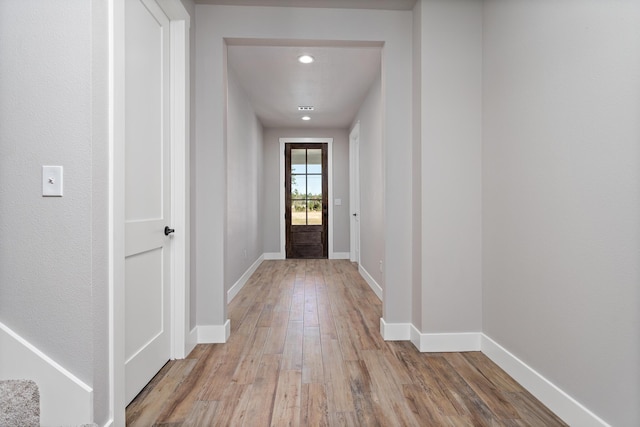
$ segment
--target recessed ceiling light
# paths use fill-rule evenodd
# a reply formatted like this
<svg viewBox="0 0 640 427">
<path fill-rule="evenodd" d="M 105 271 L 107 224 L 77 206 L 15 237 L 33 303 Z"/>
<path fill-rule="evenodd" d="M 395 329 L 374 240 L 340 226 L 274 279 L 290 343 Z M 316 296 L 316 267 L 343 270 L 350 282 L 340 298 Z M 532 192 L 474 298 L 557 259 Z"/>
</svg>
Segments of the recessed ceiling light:
<svg viewBox="0 0 640 427">
<path fill-rule="evenodd" d="M 298 106 L 298 111 L 314 111 L 314 106 Z"/>
<path fill-rule="evenodd" d="M 308 55 L 302 55 L 298 57 L 298 61 L 304 64 L 309 64 L 313 62 L 314 62 L 314 58 L 312 56 Z"/>
<path fill-rule="evenodd" d="M 307 121 L 309 121 L 311 118 L 308 116 L 304 116 L 303 115 L 302 120 Z"/>
</svg>

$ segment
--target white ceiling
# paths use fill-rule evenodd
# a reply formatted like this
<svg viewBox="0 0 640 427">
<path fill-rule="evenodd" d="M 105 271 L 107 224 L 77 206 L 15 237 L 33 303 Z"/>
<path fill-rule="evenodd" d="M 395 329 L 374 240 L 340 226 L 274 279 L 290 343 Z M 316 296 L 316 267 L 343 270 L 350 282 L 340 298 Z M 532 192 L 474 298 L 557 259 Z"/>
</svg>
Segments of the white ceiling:
<svg viewBox="0 0 640 427">
<path fill-rule="evenodd" d="M 417 0 L 196 0 L 196 3 L 203 4 L 226 5 L 253 6 L 269 6 L 292 7 L 332 8 L 369 9 L 402 10 L 412 10 Z"/>
<path fill-rule="evenodd" d="M 230 44 L 228 48 L 228 63 L 230 71 L 235 75 L 240 85 L 245 91 L 258 117 L 265 127 L 347 127 L 351 124 L 369 89 L 380 72 L 381 64 L 381 47 L 368 45 L 354 46 L 318 46 L 313 43 L 296 46 L 275 46 L 262 41 L 260 45 Z M 310 54 L 315 58 L 315 62 L 307 65 L 299 63 L 296 59 L 302 54 Z M 314 106 L 315 110 L 308 113 L 298 112 L 298 106 Z M 311 121 L 301 121 L 303 115 L 310 115 Z"/>
<path fill-rule="evenodd" d="M 363 100 L 381 68 L 381 47 L 369 45 L 351 46 L 338 45 L 324 46 L 312 42 L 305 45 L 300 42 L 287 46 L 254 40 L 252 44 L 247 41 L 231 42 L 228 47 L 228 64 L 247 94 L 261 122 L 267 127 L 346 127 L 350 125 Z M 364 9 L 403 10 L 413 10 L 417 0 L 196 0 L 196 3 L 218 5 Z M 297 111 L 299 105 L 313 105 L 316 110 L 308 114 L 312 119 L 306 123 L 300 119 L 304 114 Z M 309 53 L 317 60 L 311 65 L 300 65 L 296 59 L 301 53 Z"/>
</svg>

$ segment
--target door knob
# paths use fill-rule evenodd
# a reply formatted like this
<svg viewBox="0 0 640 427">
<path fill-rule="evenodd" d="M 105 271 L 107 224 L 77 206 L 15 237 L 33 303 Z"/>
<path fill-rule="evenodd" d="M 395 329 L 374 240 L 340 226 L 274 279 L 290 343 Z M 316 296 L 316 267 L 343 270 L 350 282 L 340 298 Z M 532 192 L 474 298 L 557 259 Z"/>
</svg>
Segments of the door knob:
<svg viewBox="0 0 640 427">
<path fill-rule="evenodd" d="M 171 235 L 170 234 L 175 232 L 175 230 L 170 228 L 167 226 L 165 226 L 164 231 L 165 236 Z"/>
</svg>

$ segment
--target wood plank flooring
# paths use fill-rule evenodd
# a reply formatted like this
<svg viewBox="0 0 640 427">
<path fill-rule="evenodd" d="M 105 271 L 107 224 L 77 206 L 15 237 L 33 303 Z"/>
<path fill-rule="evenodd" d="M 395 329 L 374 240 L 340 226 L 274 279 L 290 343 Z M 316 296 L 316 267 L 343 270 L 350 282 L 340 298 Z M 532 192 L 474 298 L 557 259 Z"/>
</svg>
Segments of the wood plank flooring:
<svg viewBox="0 0 640 427">
<path fill-rule="evenodd" d="M 561 426 L 566 425 L 482 353 L 419 353 L 410 342 L 384 342 L 378 333 L 382 304 L 359 275 L 355 266 L 345 260 L 289 260 L 264 262 L 230 304 L 231 336 L 226 344 L 198 345 L 186 359 L 169 362 L 127 408 L 127 425 L 132 426 L 442 426 Z"/>
</svg>

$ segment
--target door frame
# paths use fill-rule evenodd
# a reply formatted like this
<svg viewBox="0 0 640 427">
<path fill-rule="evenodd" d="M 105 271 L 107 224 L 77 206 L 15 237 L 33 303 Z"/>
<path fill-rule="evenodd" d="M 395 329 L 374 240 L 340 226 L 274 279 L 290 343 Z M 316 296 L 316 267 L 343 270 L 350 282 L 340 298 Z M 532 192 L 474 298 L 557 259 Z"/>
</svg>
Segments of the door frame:
<svg viewBox="0 0 640 427">
<path fill-rule="evenodd" d="M 326 142 L 327 146 L 328 191 L 327 198 L 328 220 L 328 259 L 334 259 L 333 246 L 333 207 L 332 209 L 333 179 L 332 148 L 333 138 L 292 138 L 289 137 L 285 138 L 279 138 L 280 144 L 280 166 L 279 170 L 280 180 L 280 250 L 279 259 L 286 259 L 286 232 L 285 209 L 285 144 L 290 143 L 321 144 Z"/>
<path fill-rule="evenodd" d="M 293 213 L 291 207 L 292 200 L 290 191 L 293 185 L 293 174 L 290 169 L 287 171 L 287 163 L 292 163 L 292 150 L 297 149 L 305 149 L 305 164 L 308 164 L 308 157 L 307 150 L 313 149 L 315 150 L 320 149 L 321 155 L 321 187 L 322 201 L 320 233 L 321 237 L 322 256 L 320 258 L 329 258 L 328 237 L 329 224 L 328 223 L 329 202 L 328 193 L 328 146 L 322 142 L 322 144 L 286 143 L 285 148 L 285 234 L 285 255 L 287 259 L 300 259 L 309 258 L 305 256 L 294 257 L 294 235 L 296 235 L 304 229 L 305 233 L 314 232 L 318 225 L 311 225 L 307 223 L 303 226 L 299 225 L 293 226 Z M 305 167 L 305 174 L 309 172 Z M 305 196 L 305 202 L 309 201 Z M 306 194 L 308 196 L 308 188 Z"/>
<path fill-rule="evenodd" d="M 189 210 L 190 204 L 190 151 L 190 96 L 189 43 L 190 15 L 179 0 L 155 0 L 170 20 L 170 109 L 171 161 L 172 227 L 177 230 L 171 241 L 171 308 L 170 312 L 171 358 L 184 358 L 195 344 L 189 336 L 190 236 Z M 125 109 L 124 97 L 125 93 L 124 70 L 125 44 L 124 29 L 126 0 L 109 0 L 109 37 L 109 202 L 109 303 L 108 307 L 109 341 L 109 399 L 110 425 L 125 425 L 125 330 L 124 313 L 125 291 L 124 277 L 125 231 L 125 169 L 124 148 Z"/>
<path fill-rule="evenodd" d="M 359 153 L 360 131 L 360 123 L 357 121 L 350 133 L 349 140 L 349 183 L 350 187 L 349 198 L 350 238 L 350 261 L 361 264 L 360 255 L 361 251 L 360 244 L 360 222 L 361 218 L 354 220 L 354 214 L 360 216 L 360 186 Z"/>
</svg>

